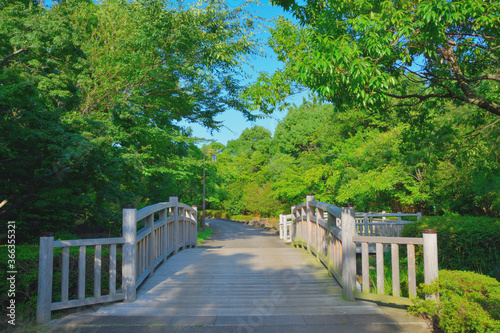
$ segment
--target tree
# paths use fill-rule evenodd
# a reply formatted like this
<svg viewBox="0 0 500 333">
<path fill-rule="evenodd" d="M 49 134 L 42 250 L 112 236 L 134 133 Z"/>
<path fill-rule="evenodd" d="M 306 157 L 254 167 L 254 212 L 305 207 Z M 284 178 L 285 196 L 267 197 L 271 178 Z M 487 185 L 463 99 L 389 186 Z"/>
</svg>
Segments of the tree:
<svg viewBox="0 0 500 333">
<path fill-rule="evenodd" d="M 285 62 L 285 68 L 270 76 L 262 74 L 258 81 L 247 93 L 254 104 L 265 110 L 278 104 L 274 91 L 281 85 L 286 86 L 280 91 L 292 91 L 296 84 L 308 87 L 339 107 L 350 109 L 356 107 L 378 111 L 396 106 L 416 105 L 428 100 L 444 99 L 453 101 L 456 105 L 469 104 L 496 115 L 500 116 L 500 105 L 498 101 L 500 85 L 500 3 L 496 1 L 471 0 L 461 1 L 428 0 L 424 1 L 355 1 L 309 0 L 302 2 L 291 0 L 275 0 L 274 3 L 293 13 L 300 23 L 301 28 L 281 18 L 276 21 L 276 26 L 272 31 L 271 45 L 281 61 Z M 407 82 L 420 82 L 418 91 L 409 91 Z M 261 89 L 265 83 L 272 86 L 267 89 Z"/>
<path fill-rule="evenodd" d="M 18 238 L 23 240 L 38 236 L 38 230 L 53 231 L 72 229 L 76 222 L 93 227 L 100 225 L 108 230 L 117 219 L 116 215 L 125 204 L 133 203 L 139 208 L 153 202 L 164 201 L 169 194 L 185 195 L 186 202 L 196 203 L 199 194 L 190 186 L 200 170 L 199 152 L 189 131 L 178 126 L 176 121 L 184 119 L 215 129 L 220 125 L 213 117 L 229 108 L 238 109 L 249 118 L 254 118 L 239 95 L 242 88 L 242 67 L 248 57 L 256 53 L 257 42 L 253 37 L 255 19 L 241 7 L 231 10 L 221 1 L 217 0 L 185 6 L 161 0 L 128 1 L 110 0 L 98 2 L 73 0 L 54 2 L 49 9 L 37 1 L 6 0 L 0 7 L 0 184 L 0 215 L 3 221 L 17 220 L 19 229 Z"/>
</svg>

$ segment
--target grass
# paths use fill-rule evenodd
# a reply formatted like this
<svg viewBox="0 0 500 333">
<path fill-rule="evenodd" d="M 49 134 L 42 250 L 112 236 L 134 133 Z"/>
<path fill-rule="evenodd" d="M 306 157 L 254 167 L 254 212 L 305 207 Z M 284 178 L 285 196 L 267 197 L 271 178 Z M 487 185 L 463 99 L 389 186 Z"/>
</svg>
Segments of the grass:
<svg viewBox="0 0 500 333">
<path fill-rule="evenodd" d="M 255 216 L 249 215 L 234 215 L 232 218 L 237 221 L 249 221 L 255 218 L 260 218 Z"/>
<path fill-rule="evenodd" d="M 213 232 L 210 228 L 206 227 L 204 232 L 199 229 L 197 235 L 197 244 L 199 244 L 204 240 L 209 238 L 212 236 Z"/>
</svg>

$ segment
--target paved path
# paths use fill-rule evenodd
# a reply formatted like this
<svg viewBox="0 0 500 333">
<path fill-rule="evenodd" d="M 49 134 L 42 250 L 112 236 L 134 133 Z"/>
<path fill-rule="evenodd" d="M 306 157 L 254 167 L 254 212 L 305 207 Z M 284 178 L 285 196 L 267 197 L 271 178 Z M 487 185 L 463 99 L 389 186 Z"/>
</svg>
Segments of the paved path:
<svg viewBox="0 0 500 333">
<path fill-rule="evenodd" d="M 73 315 L 51 322 L 48 327 L 51 331 L 92 332 L 253 332 L 429 332 L 426 322 L 406 315 L 404 310 L 381 307 L 369 302 L 349 302 L 343 300 L 341 288 L 333 278 L 328 277 L 325 268 L 303 249 L 295 249 L 283 244 L 277 236 L 260 229 L 237 223 L 218 220 L 211 220 L 210 225 L 216 235 L 196 249 L 187 249 L 172 257 L 155 271 L 154 276 L 146 281 L 137 292 L 137 300 L 132 303 L 117 303 L 100 307 L 96 312 Z"/>
</svg>

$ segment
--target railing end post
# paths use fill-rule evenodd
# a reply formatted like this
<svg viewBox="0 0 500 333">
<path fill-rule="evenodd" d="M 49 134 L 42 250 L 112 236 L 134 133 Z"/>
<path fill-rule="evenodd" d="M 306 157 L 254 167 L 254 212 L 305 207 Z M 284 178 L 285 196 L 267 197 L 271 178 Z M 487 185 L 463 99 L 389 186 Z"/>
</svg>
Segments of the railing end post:
<svg viewBox="0 0 500 333">
<path fill-rule="evenodd" d="M 37 306 L 36 321 L 40 324 L 47 323 L 51 318 L 52 291 L 53 269 L 53 249 L 54 237 L 52 232 L 43 232 L 40 237 L 39 256 L 38 290 L 37 301 Z"/>
<path fill-rule="evenodd" d="M 133 205 L 124 206 L 122 221 L 122 235 L 125 240 L 122 251 L 123 252 L 122 263 L 122 287 L 124 295 L 124 302 L 131 302 L 135 301 L 136 295 L 136 255 L 137 211 Z"/>
<path fill-rule="evenodd" d="M 423 242 L 424 276 L 424 284 L 431 284 L 434 280 L 438 278 L 438 253 L 437 234 L 435 229 L 424 229 L 423 232 Z M 435 295 L 426 295 L 426 299 L 436 299 L 439 297 Z"/>
<path fill-rule="evenodd" d="M 344 204 L 342 211 L 342 269 L 343 299 L 351 301 L 355 299 L 353 293 L 356 287 L 356 244 L 352 241 L 352 237 L 356 234 L 355 225 L 355 210 L 352 204 Z"/>
<path fill-rule="evenodd" d="M 197 218 L 198 210 L 196 205 L 192 205 L 191 208 L 192 208 L 194 212 L 194 216 L 193 217 L 195 221 L 194 230 L 194 234 L 193 247 L 197 248 L 197 236 L 198 222 Z"/>
</svg>

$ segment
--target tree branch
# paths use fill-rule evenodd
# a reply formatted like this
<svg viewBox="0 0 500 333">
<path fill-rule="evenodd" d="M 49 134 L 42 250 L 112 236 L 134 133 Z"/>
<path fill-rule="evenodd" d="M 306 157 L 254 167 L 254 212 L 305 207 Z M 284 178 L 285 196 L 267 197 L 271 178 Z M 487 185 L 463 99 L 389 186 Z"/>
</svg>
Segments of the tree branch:
<svg viewBox="0 0 500 333">
<path fill-rule="evenodd" d="M 500 116 L 500 105 L 487 99 L 477 95 L 467 84 L 467 81 L 463 74 L 461 69 L 459 65 L 453 49 L 453 41 L 449 41 L 449 44 L 438 49 L 437 52 L 441 54 L 445 60 L 449 63 L 451 71 L 457 79 L 457 83 L 459 88 L 465 95 L 461 95 L 455 94 L 453 97 L 464 102 L 475 105 L 492 113 Z"/>
<path fill-rule="evenodd" d="M 28 50 L 28 48 L 22 48 L 5 57 L 0 61 L 0 68 L 1 68 L 7 63 L 9 59 L 19 54 Z"/>
</svg>

